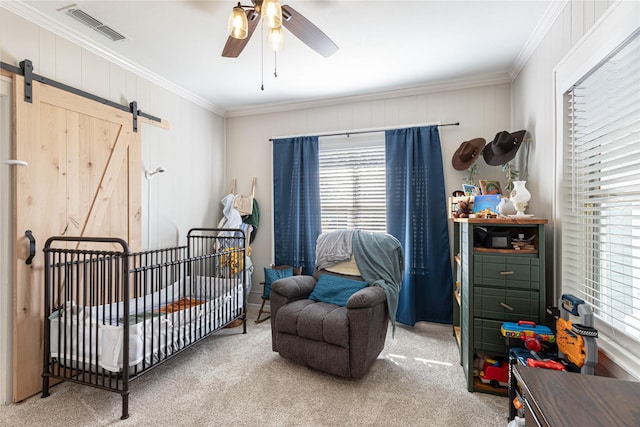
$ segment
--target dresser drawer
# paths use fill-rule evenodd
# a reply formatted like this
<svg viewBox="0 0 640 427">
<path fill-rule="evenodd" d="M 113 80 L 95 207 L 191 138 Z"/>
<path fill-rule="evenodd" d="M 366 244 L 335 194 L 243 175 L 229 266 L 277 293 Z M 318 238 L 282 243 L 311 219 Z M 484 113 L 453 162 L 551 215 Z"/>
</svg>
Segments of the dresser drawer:
<svg viewBox="0 0 640 427">
<path fill-rule="evenodd" d="M 493 355 L 498 355 L 506 353 L 507 349 L 504 338 L 501 334 L 501 326 L 503 322 L 499 321 L 476 318 L 474 321 L 474 351 L 482 350 Z"/>
<path fill-rule="evenodd" d="M 539 296 L 538 292 L 482 287 L 474 287 L 474 317 L 480 317 L 504 321 L 510 321 L 527 320 L 538 322 L 539 308 Z"/>
<path fill-rule="evenodd" d="M 474 284 L 508 288 L 538 290 L 540 286 L 540 260 L 536 257 L 527 257 L 515 255 L 510 256 L 490 255 L 476 255 L 474 258 Z"/>
</svg>

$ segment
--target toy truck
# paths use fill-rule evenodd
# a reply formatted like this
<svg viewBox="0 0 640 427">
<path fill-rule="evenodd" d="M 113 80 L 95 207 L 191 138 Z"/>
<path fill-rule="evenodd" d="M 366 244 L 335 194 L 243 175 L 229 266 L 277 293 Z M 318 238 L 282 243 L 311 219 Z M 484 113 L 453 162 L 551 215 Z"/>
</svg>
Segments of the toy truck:
<svg viewBox="0 0 640 427">
<path fill-rule="evenodd" d="M 542 325 L 536 325 L 536 323 L 531 321 L 518 321 L 517 323 L 511 322 L 504 322 L 501 327 L 501 334 L 509 340 L 510 338 L 519 339 L 523 341 L 526 348 L 537 352 L 541 350 L 543 341 L 544 342 L 551 344 L 555 343 L 555 336 L 549 327 Z"/>
<path fill-rule="evenodd" d="M 479 377 L 482 383 L 488 384 L 496 388 L 500 386 L 508 387 L 509 383 L 509 366 L 507 361 L 499 361 L 488 359 L 484 363 L 483 368 L 479 375 Z"/>
</svg>

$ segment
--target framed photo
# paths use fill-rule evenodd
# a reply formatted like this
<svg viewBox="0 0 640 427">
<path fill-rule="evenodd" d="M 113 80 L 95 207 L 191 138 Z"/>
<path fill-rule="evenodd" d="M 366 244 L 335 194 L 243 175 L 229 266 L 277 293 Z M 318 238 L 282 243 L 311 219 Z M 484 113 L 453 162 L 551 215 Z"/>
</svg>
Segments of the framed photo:
<svg viewBox="0 0 640 427">
<path fill-rule="evenodd" d="M 481 194 L 484 195 L 489 195 L 502 194 L 501 186 L 500 185 L 499 181 L 478 180 L 481 188 Z"/>
<path fill-rule="evenodd" d="M 478 188 L 473 185 L 467 184 L 463 184 L 463 191 L 465 196 L 475 196 L 479 194 L 478 189 Z"/>
</svg>

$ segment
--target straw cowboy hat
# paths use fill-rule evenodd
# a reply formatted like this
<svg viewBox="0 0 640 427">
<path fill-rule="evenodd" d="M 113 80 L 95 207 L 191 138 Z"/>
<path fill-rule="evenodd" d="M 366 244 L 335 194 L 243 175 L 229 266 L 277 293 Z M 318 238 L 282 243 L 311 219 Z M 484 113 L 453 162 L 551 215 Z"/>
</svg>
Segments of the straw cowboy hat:
<svg viewBox="0 0 640 427">
<path fill-rule="evenodd" d="M 471 140 L 463 142 L 453 155 L 452 162 L 454 169 L 459 170 L 464 170 L 468 169 L 482 152 L 487 140 L 483 138 L 476 138 Z"/>
<path fill-rule="evenodd" d="M 483 152 L 483 158 L 488 165 L 497 166 L 508 162 L 514 158 L 523 140 L 527 130 L 521 130 L 516 132 L 510 133 L 507 131 L 502 131 L 496 134 L 495 139 L 485 146 Z"/>
</svg>

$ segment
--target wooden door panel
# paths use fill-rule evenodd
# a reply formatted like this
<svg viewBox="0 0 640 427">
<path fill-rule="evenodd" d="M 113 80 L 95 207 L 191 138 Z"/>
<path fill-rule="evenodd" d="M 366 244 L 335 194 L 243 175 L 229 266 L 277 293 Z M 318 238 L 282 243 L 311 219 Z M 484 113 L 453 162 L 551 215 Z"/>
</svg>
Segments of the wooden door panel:
<svg viewBox="0 0 640 427">
<path fill-rule="evenodd" d="M 15 168 L 15 186 L 14 191 L 16 248 L 15 252 L 13 377 L 14 381 L 13 401 L 19 401 L 41 391 L 43 319 L 43 259 L 42 248 L 47 237 L 57 235 L 92 236 L 108 236 L 119 237 L 129 241 L 134 250 L 140 249 L 141 233 L 141 158 L 140 133 L 133 133 L 131 114 L 34 81 L 32 85 L 33 103 L 24 102 L 24 82 L 22 76 L 14 76 L 15 158 L 28 161 L 28 167 Z M 31 265 L 25 265 L 28 243 L 23 233 L 30 228 L 37 240 L 36 255 Z"/>
<path fill-rule="evenodd" d="M 38 103 L 30 104 L 23 102 L 23 85 L 14 86 L 14 102 L 16 114 L 14 145 L 15 158 L 27 161 L 29 166 L 14 169 L 16 186 L 14 190 L 15 206 L 15 229 L 16 243 L 15 258 L 13 349 L 13 399 L 18 401 L 38 391 L 41 385 L 42 350 L 43 282 L 43 258 L 41 250 L 46 236 L 58 234 L 64 227 L 65 199 L 58 196 L 58 192 L 64 192 L 64 166 L 65 160 L 58 133 L 50 128 L 56 117 L 55 112 Z M 28 242 L 24 234 L 27 229 L 32 230 L 37 249 L 31 265 L 26 265 Z M 39 87 L 33 86 L 33 97 L 39 97 Z M 27 145 L 22 141 L 31 141 Z"/>
</svg>

